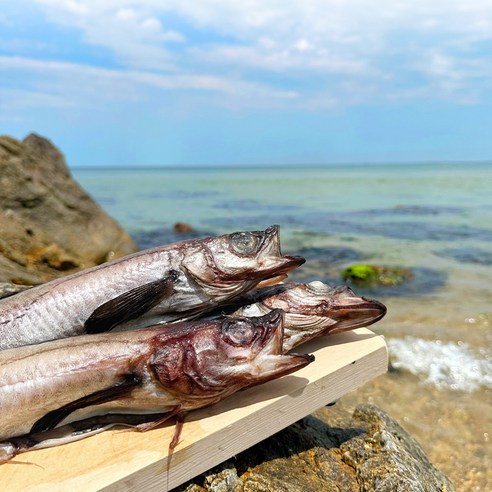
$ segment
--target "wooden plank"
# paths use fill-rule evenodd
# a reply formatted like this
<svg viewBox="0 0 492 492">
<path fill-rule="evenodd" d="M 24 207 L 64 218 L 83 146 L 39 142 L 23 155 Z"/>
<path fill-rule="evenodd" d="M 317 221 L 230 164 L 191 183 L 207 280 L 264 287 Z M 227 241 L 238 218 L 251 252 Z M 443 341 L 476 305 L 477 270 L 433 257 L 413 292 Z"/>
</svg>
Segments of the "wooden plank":
<svg viewBox="0 0 492 492">
<path fill-rule="evenodd" d="M 7 463 L 0 466 L 0 482 L 2 489 L 10 492 L 21 491 L 103 491 L 110 492 L 130 490 L 149 491 L 170 489 L 203 472 L 349 392 L 387 370 L 387 352 L 384 340 L 367 329 L 361 328 L 354 331 L 322 338 L 300 347 L 300 352 L 316 354 L 316 361 L 292 375 L 238 393 L 218 404 L 192 413 L 186 419 L 181 440 L 168 464 L 167 449 L 175 427 L 169 424 L 145 433 L 125 430 L 112 430 L 69 444 L 53 448 L 29 452 L 18 456 L 15 463 Z"/>
</svg>

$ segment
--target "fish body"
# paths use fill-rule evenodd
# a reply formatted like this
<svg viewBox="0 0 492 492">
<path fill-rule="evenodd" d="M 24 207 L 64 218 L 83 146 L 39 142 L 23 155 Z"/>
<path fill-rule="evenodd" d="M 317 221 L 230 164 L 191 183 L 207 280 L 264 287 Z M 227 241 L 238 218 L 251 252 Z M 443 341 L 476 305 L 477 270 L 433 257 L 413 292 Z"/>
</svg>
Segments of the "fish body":
<svg viewBox="0 0 492 492">
<path fill-rule="evenodd" d="M 354 329 L 359 327 L 368 326 L 380 320 L 386 313 L 386 307 L 381 302 L 357 296 L 348 286 L 333 288 L 319 281 L 314 281 L 306 284 L 285 283 L 259 289 L 246 294 L 240 301 L 245 304 L 232 311 L 232 316 L 260 316 L 268 313 L 275 309 L 282 309 L 285 313 L 284 340 L 283 345 L 285 353 L 315 337 Z"/>
<path fill-rule="evenodd" d="M 37 442 L 42 442 L 44 432 L 49 440 L 54 430 L 78 423 L 111 423 L 111 413 L 118 424 L 119 415 L 169 415 L 188 411 L 218 402 L 242 388 L 252 386 L 292 372 L 310 363 L 314 357 L 305 355 L 283 355 L 283 313 L 278 309 L 265 316 L 249 318 L 225 318 L 218 320 L 177 323 L 163 330 L 160 326 L 138 330 L 80 336 L 48 342 L 32 346 L 0 351 L 0 462 L 12 458 L 20 449 L 15 445 L 19 437 L 29 442 L 30 436 L 35 436 Z"/>
<path fill-rule="evenodd" d="M 184 241 L 139 252 L 23 291 L 0 300 L 0 350 L 29 345 L 82 334 L 106 331 L 116 326 L 123 328 L 131 320 L 131 328 L 194 318 L 222 303 L 253 288 L 262 280 L 281 275 L 302 264 L 305 260 L 299 257 L 280 255 L 279 226 L 273 226 L 264 231 L 236 233 L 197 240 Z"/>
</svg>

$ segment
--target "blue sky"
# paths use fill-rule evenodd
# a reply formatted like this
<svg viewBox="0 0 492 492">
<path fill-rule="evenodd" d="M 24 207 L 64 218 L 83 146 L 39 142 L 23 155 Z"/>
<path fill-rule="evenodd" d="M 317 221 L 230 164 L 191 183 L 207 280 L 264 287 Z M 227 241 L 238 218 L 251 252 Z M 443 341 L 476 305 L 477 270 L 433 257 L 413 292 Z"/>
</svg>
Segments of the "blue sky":
<svg viewBox="0 0 492 492">
<path fill-rule="evenodd" d="M 33 131 L 50 138 L 65 154 L 70 165 L 239 165 L 372 162 L 492 160 L 492 0 L 392 0 L 241 0 L 0 0 L 0 133 L 22 138 Z"/>
</svg>

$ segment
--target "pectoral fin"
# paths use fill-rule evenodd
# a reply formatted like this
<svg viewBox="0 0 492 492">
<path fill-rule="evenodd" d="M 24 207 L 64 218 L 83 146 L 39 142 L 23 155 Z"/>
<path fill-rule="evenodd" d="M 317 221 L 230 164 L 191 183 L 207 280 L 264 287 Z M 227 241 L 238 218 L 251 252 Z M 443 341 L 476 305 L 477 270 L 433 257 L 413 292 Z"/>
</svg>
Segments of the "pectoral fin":
<svg viewBox="0 0 492 492">
<path fill-rule="evenodd" d="M 0 463 L 11 460 L 17 454 L 31 450 L 52 447 L 80 440 L 115 427 L 125 427 L 134 428 L 138 430 L 146 430 L 155 427 L 175 414 L 170 412 L 155 414 L 110 414 L 93 417 L 74 422 L 52 429 L 42 432 L 15 437 L 6 442 L 0 443 Z"/>
<path fill-rule="evenodd" d="M 116 326 L 129 320 L 137 318 L 144 314 L 164 299 L 172 294 L 174 288 L 174 284 L 179 275 L 177 271 L 172 270 L 167 277 L 140 286 L 128 291 L 101 305 L 91 314 L 84 324 L 85 332 L 89 334 L 99 333 L 109 331 Z"/>
<path fill-rule="evenodd" d="M 141 378 L 134 374 L 127 374 L 123 379 L 113 385 L 80 398 L 46 414 L 34 423 L 30 431 L 31 434 L 47 431 L 55 427 L 69 415 L 78 409 L 111 401 L 127 396 L 137 387 L 141 384 Z"/>
</svg>

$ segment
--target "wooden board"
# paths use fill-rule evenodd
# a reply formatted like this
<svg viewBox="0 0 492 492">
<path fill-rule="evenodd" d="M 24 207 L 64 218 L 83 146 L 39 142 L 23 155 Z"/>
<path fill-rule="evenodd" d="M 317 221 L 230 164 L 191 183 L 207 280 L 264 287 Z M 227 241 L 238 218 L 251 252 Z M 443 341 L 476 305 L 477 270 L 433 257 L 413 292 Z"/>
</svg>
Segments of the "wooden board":
<svg viewBox="0 0 492 492">
<path fill-rule="evenodd" d="M 353 331 L 321 338 L 299 348 L 303 353 L 315 353 L 315 362 L 291 375 L 238 393 L 216 405 L 193 412 L 186 419 L 181 439 L 169 464 L 167 457 L 168 446 L 175 427 L 171 424 L 143 433 L 126 430 L 112 430 L 66 445 L 21 454 L 11 463 L 0 465 L 0 479 L 1 489 L 9 492 L 26 491 L 103 491 L 108 492 L 132 490 L 145 491 L 168 490 L 205 471 L 347 393 L 387 370 L 387 350 L 384 340 L 367 329 L 361 328 Z"/>
</svg>

